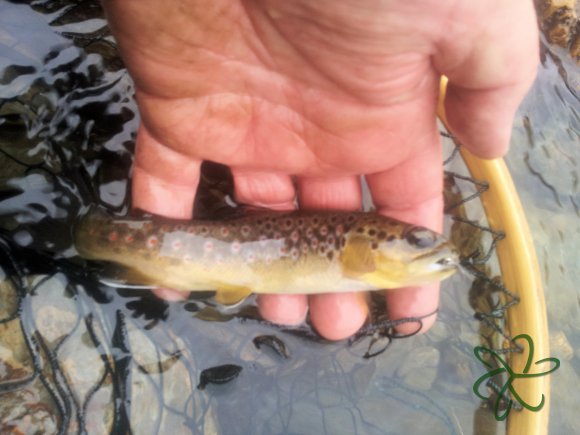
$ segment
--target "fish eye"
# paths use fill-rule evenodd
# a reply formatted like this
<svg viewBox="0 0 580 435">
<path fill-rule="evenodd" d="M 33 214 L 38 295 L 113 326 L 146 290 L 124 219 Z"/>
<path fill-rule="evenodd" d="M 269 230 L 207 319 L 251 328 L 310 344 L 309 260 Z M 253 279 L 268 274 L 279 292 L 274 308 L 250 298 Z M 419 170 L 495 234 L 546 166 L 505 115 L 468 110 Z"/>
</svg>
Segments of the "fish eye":
<svg viewBox="0 0 580 435">
<path fill-rule="evenodd" d="M 415 227 L 408 232 L 405 236 L 408 243 L 419 248 L 426 248 L 434 246 L 436 239 L 436 234 L 428 229 L 420 227 Z"/>
</svg>

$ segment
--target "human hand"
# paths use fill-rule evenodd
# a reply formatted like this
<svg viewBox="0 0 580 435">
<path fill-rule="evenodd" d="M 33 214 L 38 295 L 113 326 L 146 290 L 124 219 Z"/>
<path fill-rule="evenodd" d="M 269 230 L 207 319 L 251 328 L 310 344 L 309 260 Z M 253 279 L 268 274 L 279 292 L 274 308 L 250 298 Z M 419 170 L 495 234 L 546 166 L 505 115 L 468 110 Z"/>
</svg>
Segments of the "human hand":
<svg viewBox="0 0 580 435">
<path fill-rule="evenodd" d="M 536 21 L 532 2 L 411 0 L 378 2 L 370 0 L 204 1 L 104 0 L 104 4 L 113 33 L 134 81 L 142 122 L 138 134 L 132 186 L 134 207 L 173 218 L 190 218 L 202 160 L 211 160 L 231 166 L 237 201 L 277 209 L 293 208 L 296 195 L 302 208 L 358 209 L 361 205 L 359 174 L 365 175 L 379 213 L 440 231 L 442 226 L 442 158 L 435 118 L 440 74 L 449 76 L 446 110 L 450 129 L 475 154 L 485 158 L 500 157 L 507 149 L 515 110 L 535 76 L 538 54 Z M 261 315 L 275 323 L 300 323 L 310 308 L 311 321 L 320 334 L 332 340 L 351 336 L 365 321 L 367 310 L 364 293 L 305 295 L 261 295 L 258 300 Z M 440 288 L 435 284 L 418 288 L 388 291 L 387 309 L 391 318 L 425 315 L 437 310 Z M 424 320 L 424 330 L 434 322 L 435 315 Z M 160 289 L 159 296 L 174 297 L 173 293 Z"/>
</svg>

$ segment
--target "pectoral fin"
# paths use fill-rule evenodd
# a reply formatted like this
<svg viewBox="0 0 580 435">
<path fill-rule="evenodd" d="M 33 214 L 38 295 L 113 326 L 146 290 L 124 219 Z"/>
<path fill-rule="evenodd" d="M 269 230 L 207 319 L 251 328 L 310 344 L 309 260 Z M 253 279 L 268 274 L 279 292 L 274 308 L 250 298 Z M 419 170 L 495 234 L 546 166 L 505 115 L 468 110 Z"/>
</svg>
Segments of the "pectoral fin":
<svg viewBox="0 0 580 435">
<path fill-rule="evenodd" d="M 376 259 L 377 264 L 379 264 L 379 268 L 373 272 L 363 274 L 360 279 L 381 289 L 388 289 L 399 288 L 410 284 L 404 265 L 400 262 L 386 257 L 379 254 Z"/>
<path fill-rule="evenodd" d="M 215 301 L 221 304 L 226 305 L 234 305 L 242 301 L 246 298 L 252 293 L 250 288 L 242 287 L 227 286 L 219 285 L 214 297 Z"/>
<path fill-rule="evenodd" d="M 361 237 L 351 237 L 348 241 L 341 254 L 340 259 L 344 276 L 351 278 L 358 278 L 362 275 L 374 272 L 376 268 L 371 247 L 370 246 L 368 240 Z"/>
<path fill-rule="evenodd" d="M 378 289 L 388 289 L 401 288 L 402 284 L 386 275 L 377 271 L 377 272 L 365 274 L 360 277 L 361 280 L 367 283 L 372 285 Z"/>
</svg>

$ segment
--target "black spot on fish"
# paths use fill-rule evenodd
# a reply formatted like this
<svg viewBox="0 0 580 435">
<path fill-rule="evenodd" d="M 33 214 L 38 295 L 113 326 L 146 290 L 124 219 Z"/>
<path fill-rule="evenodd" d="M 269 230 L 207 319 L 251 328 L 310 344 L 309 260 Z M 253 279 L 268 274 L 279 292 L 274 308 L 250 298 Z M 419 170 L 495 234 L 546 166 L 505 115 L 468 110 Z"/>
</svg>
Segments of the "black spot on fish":
<svg viewBox="0 0 580 435">
<path fill-rule="evenodd" d="M 266 230 L 270 230 L 272 229 L 272 225 L 269 221 L 268 223 L 266 223 L 265 228 Z"/>
<path fill-rule="evenodd" d="M 329 251 L 327 254 L 328 261 L 329 259 L 331 262 L 334 256 L 334 252 L 333 251 Z"/>
<path fill-rule="evenodd" d="M 257 349 L 261 349 L 261 345 L 265 345 L 284 358 L 289 358 L 289 354 L 283 341 L 279 338 L 274 335 L 262 335 L 254 338 L 253 341 L 254 344 Z"/>
<path fill-rule="evenodd" d="M 357 233 L 361 234 L 364 233 L 364 228 L 360 227 L 358 228 L 357 229 Z"/>
<path fill-rule="evenodd" d="M 387 237 L 387 241 L 393 241 L 395 239 L 395 235 L 390 235 Z"/>
<path fill-rule="evenodd" d="M 236 378 L 240 373 L 242 371 L 242 367 L 237 365 L 231 364 L 226 364 L 218 366 L 209 368 L 202 371 L 200 377 L 200 381 L 198 385 L 197 384 L 197 389 L 203 390 L 209 383 L 216 384 L 224 384 L 229 382 Z"/>
<path fill-rule="evenodd" d="M 374 242 L 371 244 L 371 248 L 374 250 L 378 249 L 378 243 Z"/>
<path fill-rule="evenodd" d="M 385 231 L 381 231 L 377 234 L 377 238 L 380 240 L 384 240 L 386 237 L 386 233 Z"/>
<path fill-rule="evenodd" d="M 368 232 L 368 235 L 371 236 L 375 236 L 376 234 L 376 230 L 372 229 L 371 228 Z"/>
</svg>

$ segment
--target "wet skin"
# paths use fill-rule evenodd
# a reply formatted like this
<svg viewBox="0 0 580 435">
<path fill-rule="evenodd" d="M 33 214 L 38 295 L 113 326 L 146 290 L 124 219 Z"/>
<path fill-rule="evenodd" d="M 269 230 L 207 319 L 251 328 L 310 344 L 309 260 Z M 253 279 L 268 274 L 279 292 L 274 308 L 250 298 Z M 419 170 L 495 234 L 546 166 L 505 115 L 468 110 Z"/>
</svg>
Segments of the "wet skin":
<svg viewBox="0 0 580 435">
<path fill-rule="evenodd" d="M 439 75 L 444 74 L 451 79 L 446 108 L 453 133 L 476 155 L 495 158 L 506 151 L 515 110 L 536 74 L 538 52 L 536 23 L 532 1 L 512 2 L 458 0 L 390 2 L 360 1 L 226 1 L 173 1 L 104 1 L 112 28 L 135 84 L 141 116 L 132 186 L 135 206 L 154 213 L 189 219 L 202 159 L 228 164 L 233 170 L 238 201 L 279 209 L 293 208 L 296 195 L 302 208 L 358 210 L 362 201 L 358 174 L 365 175 L 380 213 L 440 231 L 442 224 L 442 176 L 440 144 L 435 119 Z M 309 308 L 313 324 L 326 338 L 339 339 L 353 334 L 365 321 L 367 310 L 363 293 L 267 296 L 259 297 L 260 312 L 269 320 L 281 323 L 299 323 Z M 434 311 L 438 304 L 438 285 L 429 285 L 387 294 L 390 317 L 420 316 Z M 157 293 L 165 297 L 176 297 L 175 293 L 165 290 Z M 435 320 L 425 320 L 426 329 Z"/>
</svg>

